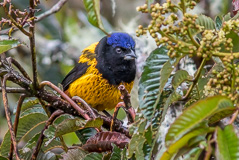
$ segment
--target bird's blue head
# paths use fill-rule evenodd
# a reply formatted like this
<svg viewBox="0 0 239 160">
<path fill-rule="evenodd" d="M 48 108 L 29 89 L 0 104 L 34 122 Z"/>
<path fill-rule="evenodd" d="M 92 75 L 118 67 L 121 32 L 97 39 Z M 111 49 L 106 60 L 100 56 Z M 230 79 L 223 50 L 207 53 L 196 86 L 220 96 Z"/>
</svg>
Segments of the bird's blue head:
<svg viewBox="0 0 239 160">
<path fill-rule="evenodd" d="M 117 33 L 113 33 L 110 35 L 111 36 L 107 38 L 107 44 L 113 46 L 114 48 L 117 47 L 122 47 L 122 48 L 134 50 L 135 48 L 135 43 L 133 39 L 129 34 L 120 32 L 115 32 Z"/>
</svg>

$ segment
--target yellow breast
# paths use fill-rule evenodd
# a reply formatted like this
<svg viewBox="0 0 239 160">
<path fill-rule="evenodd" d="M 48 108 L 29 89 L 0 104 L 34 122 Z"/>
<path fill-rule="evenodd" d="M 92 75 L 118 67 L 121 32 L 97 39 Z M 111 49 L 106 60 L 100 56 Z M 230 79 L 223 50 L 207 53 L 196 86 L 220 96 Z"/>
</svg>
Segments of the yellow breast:
<svg viewBox="0 0 239 160">
<path fill-rule="evenodd" d="M 80 57 L 80 59 L 79 63 L 83 63 L 88 62 L 89 67 L 88 68 L 86 72 L 86 73 L 69 85 L 68 92 L 71 97 L 76 96 L 78 96 L 84 99 L 91 106 L 99 111 L 106 110 L 110 110 L 114 108 L 117 104 L 118 103 L 122 101 L 120 97 L 121 97 L 120 91 L 118 90 L 118 86 L 109 84 L 108 80 L 104 79 L 101 74 L 96 67 L 97 62 L 95 58 L 93 60 L 89 60 L 84 54 Z M 125 85 L 126 89 L 130 92 L 133 86 L 133 82 L 129 83 L 125 83 L 122 85 Z M 93 45 L 97 45 L 97 42 L 96 44 Z"/>
</svg>

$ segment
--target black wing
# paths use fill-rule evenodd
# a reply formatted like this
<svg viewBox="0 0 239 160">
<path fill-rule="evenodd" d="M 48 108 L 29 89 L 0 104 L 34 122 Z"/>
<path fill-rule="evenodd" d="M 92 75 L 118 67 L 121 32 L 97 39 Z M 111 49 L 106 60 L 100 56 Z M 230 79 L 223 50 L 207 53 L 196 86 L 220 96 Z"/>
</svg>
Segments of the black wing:
<svg viewBox="0 0 239 160">
<path fill-rule="evenodd" d="M 69 85 L 84 74 L 86 73 L 87 69 L 90 66 L 86 63 L 88 62 L 84 63 L 78 63 L 66 76 L 63 80 L 61 84 L 63 85 L 63 89 L 64 91 L 68 89 Z"/>
</svg>

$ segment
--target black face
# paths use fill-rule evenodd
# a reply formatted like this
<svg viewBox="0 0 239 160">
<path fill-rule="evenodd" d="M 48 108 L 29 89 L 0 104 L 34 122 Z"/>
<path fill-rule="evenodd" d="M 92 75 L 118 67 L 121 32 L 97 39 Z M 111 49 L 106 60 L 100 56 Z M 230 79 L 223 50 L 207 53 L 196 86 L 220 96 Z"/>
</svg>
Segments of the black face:
<svg viewBox="0 0 239 160">
<path fill-rule="evenodd" d="M 99 43 L 96 48 L 97 60 L 97 68 L 104 78 L 106 78 L 109 82 L 109 83 L 114 85 L 118 85 L 122 82 L 124 82 L 129 83 L 133 81 L 135 77 L 136 71 L 135 59 L 136 57 L 134 49 L 130 49 L 116 46 L 116 47 L 111 46 L 113 45 L 109 45 L 105 42 L 107 41 L 107 37 L 104 37 Z"/>
</svg>

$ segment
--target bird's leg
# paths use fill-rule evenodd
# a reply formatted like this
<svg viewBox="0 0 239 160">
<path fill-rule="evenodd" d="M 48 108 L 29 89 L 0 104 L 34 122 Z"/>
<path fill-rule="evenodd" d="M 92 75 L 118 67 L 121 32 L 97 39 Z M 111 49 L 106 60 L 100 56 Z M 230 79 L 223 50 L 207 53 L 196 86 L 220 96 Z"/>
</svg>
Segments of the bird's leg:
<svg viewBox="0 0 239 160">
<path fill-rule="evenodd" d="M 114 111 L 111 123 L 110 127 L 110 131 L 114 131 L 114 123 L 117 117 L 118 113 L 118 112 L 121 107 L 124 108 L 125 106 L 124 102 L 119 102 L 116 106 L 114 110 Z"/>
<path fill-rule="evenodd" d="M 88 112 L 89 114 L 90 112 L 90 117 L 94 118 L 93 119 L 97 118 L 97 117 L 94 112 L 93 109 L 88 105 L 90 104 L 88 104 L 81 98 L 77 96 L 73 96 L 75 97 L 72 97 L 72 100 L 76 101 L 77 103 L 81 103 L 86 109 Z"/>
</svg>

